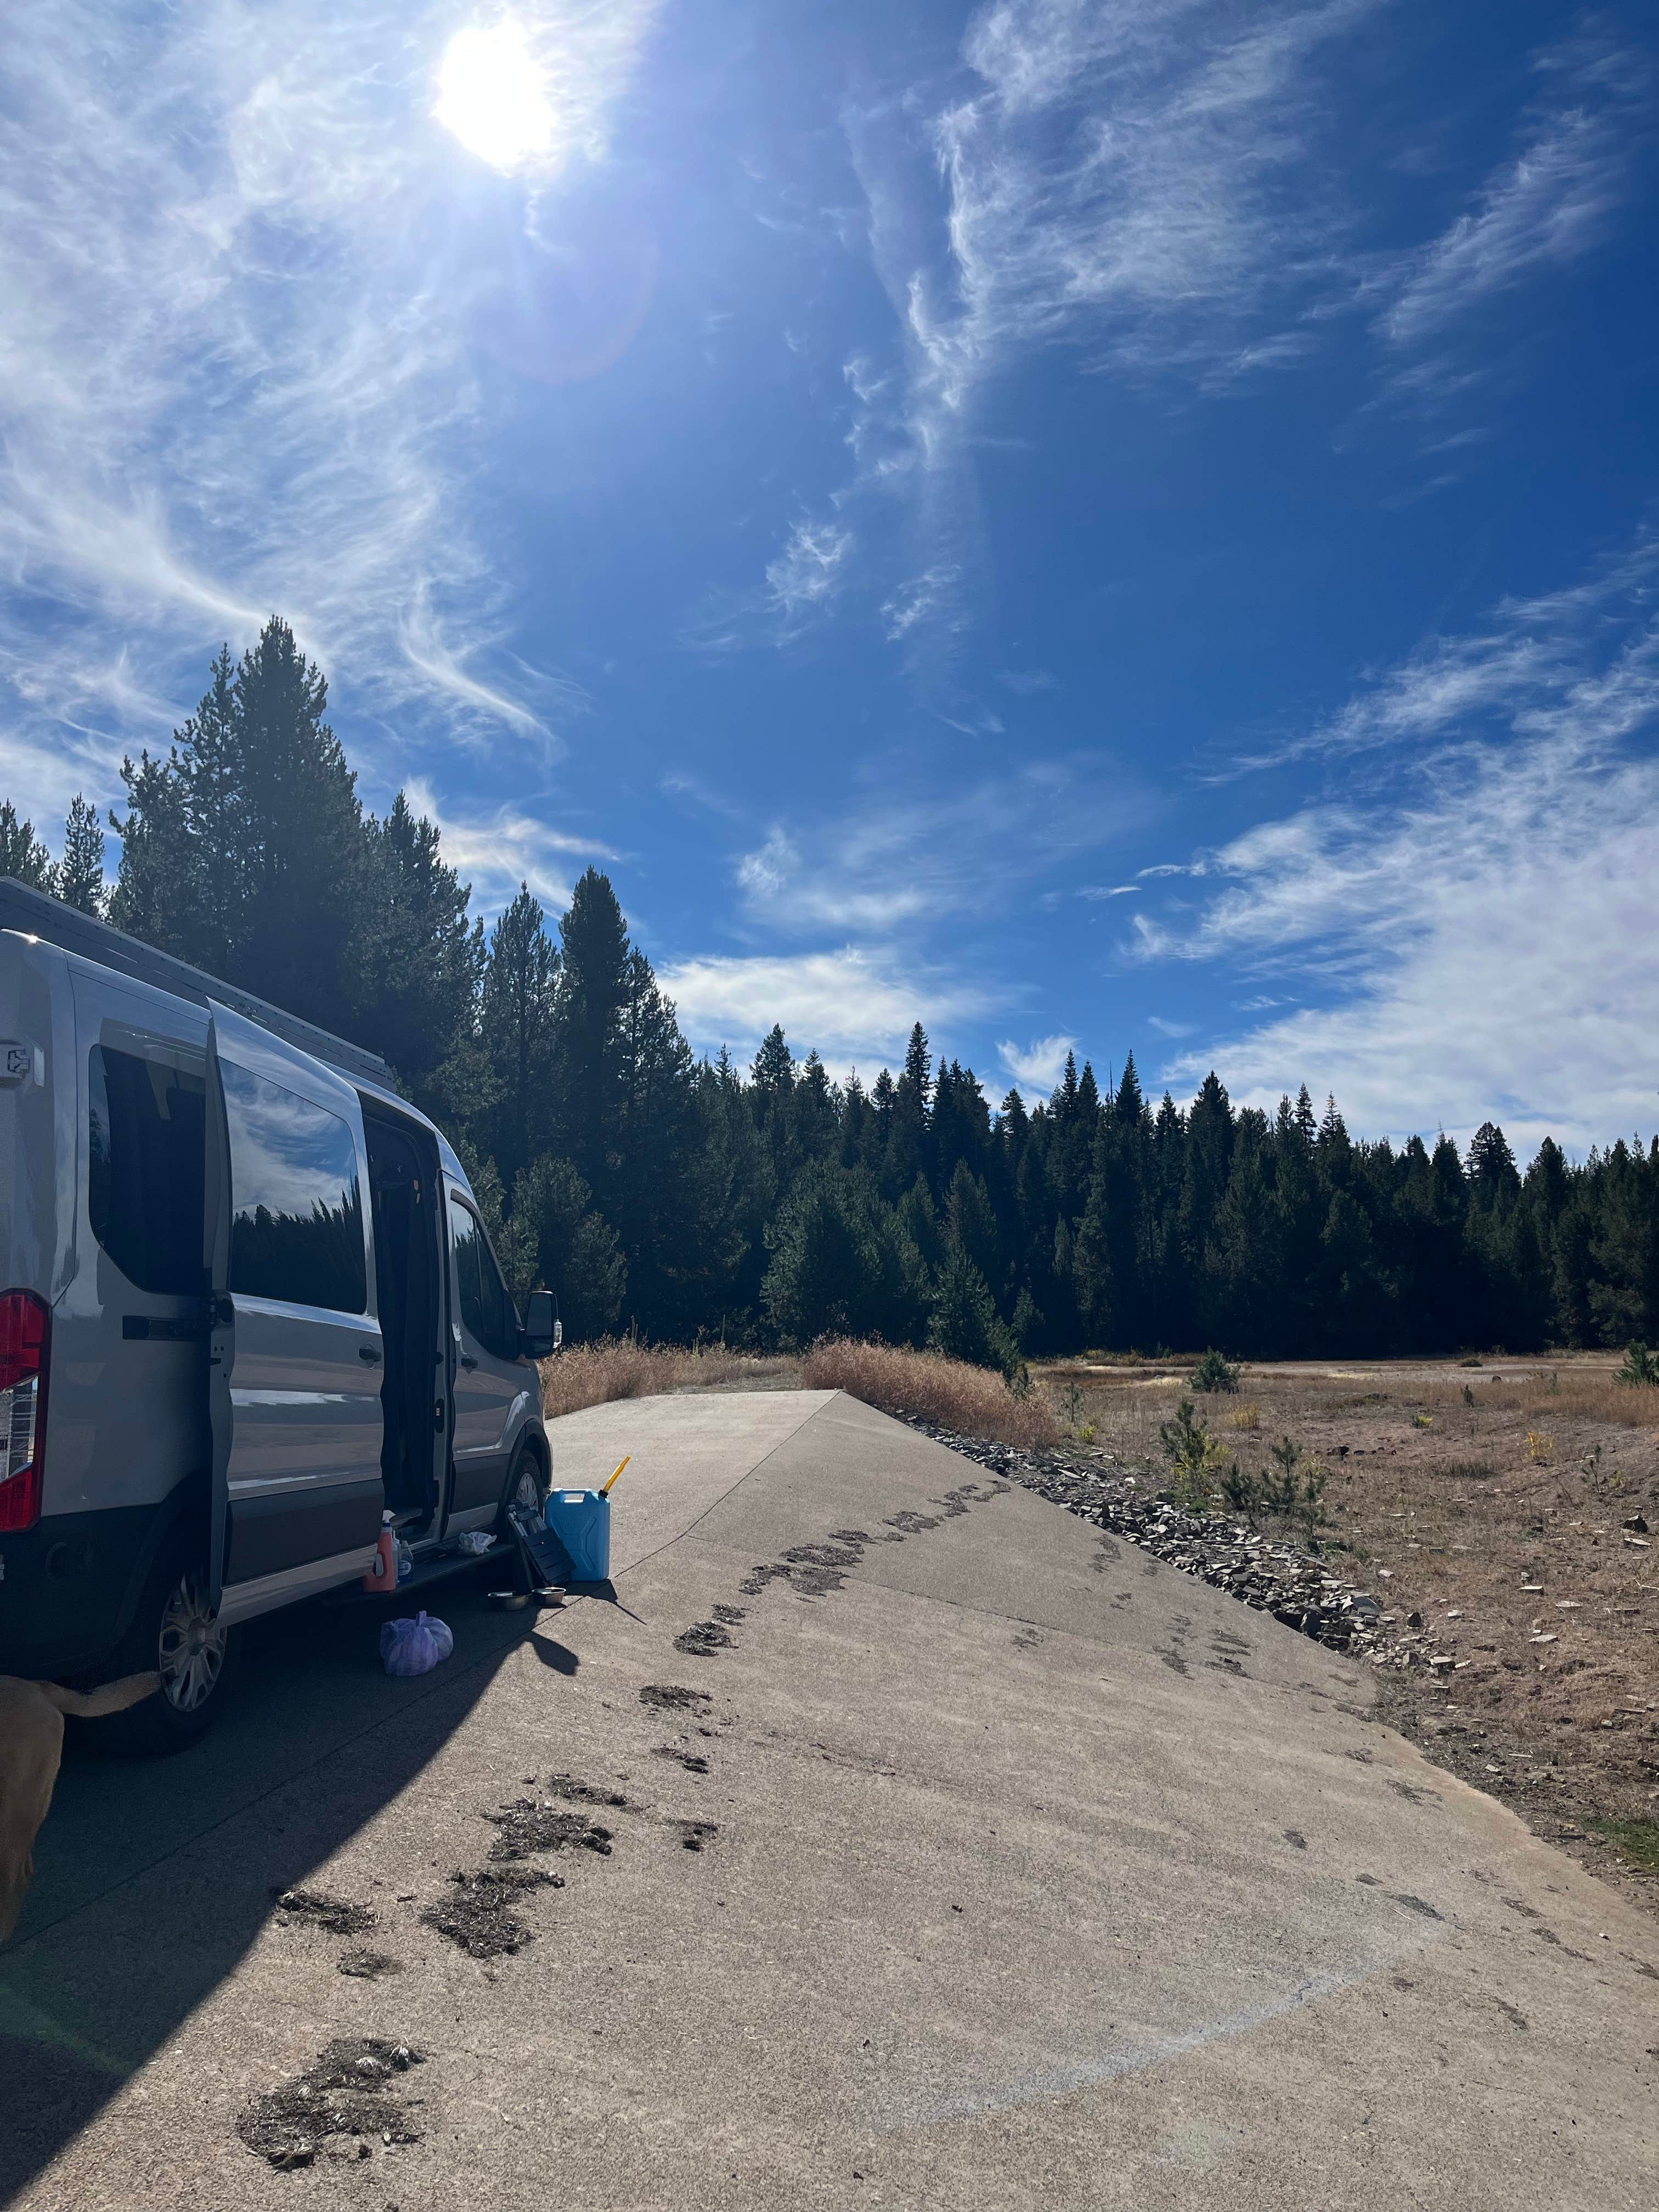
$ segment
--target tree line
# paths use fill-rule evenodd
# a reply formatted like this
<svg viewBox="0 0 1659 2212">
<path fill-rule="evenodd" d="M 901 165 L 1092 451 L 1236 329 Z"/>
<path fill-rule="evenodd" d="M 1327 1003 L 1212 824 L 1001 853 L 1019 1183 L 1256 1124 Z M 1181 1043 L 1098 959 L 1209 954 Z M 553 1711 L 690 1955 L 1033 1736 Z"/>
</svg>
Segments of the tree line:
<svg viewBox="0 0 1659 2212">
<path fill-rule="evenodd" d="M 1352 1139 L 1333 1101 L 1317 1115 L 1305 1086 L 1273 1115 L 1234 1105 L 1212 1073 L 1188 1107 L 1143 1096 L 1132 1054 L 1104 1095 L 1087 1060 L 1032 1107 L 1013 1089 L 994 1106 L 971 1068 L 934 1060 L 918 1023 L 900 1072 L 839 1083 L 775 1026 L 748 1068 L 694 1056 L 605 875 L 590 867 L 555 927 L 526 887 L 486 933 L 432 823 L 398 797 L 383 819 L 366 810 L 327 714 L 326 681 L 276 617 L 238 661 L 222 649 L 204 698 L 164 753 L 125 762 L 116 879 L 106 887 L 104 830 L 82 798 L 72 802 L 58 861 L 9 802 L 0 803 L 0 868 L 386 1056 L 404 1092 L 442 1124 L 465 1158 L 515 1294 L 552 1285 L 572 1340 L 629 1327 L 653 1339 L 799 1345 L 834 1331 L 935 1346 L 1013 1373 L 1023 1358 L 1091 1346 L 1148 1351 L 1215 1345 L 1252 1357 L 1394 1355 L 1659 1340 L 1659 1141 L 1619 1140 L 1575 1164 L 1547 1137 L 1523 1174 L 1499 1127 L 1484 1124 L 1463 1156 L 1445 1135 L 1393 1145 Z"/>
</svg>

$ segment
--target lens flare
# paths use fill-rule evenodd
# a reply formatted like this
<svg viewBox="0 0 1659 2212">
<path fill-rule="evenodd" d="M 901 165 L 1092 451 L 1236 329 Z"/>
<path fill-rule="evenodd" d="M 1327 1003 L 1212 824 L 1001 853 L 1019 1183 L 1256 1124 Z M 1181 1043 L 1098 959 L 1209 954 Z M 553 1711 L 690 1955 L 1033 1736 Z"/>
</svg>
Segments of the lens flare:
<svg viewBox="0 0 1659 2212">
<path fill-rule="evenodd" d="M 501 172 L 508 172 L 549 155 L 554 149 L 557 118 L 549 95 L 545 74 L 520 27 L 507 21 L 488 28 L 471 27 L 459 31 L 450 42 L 440 67 L 434 117 L 471 153 Z"/>
</svg>

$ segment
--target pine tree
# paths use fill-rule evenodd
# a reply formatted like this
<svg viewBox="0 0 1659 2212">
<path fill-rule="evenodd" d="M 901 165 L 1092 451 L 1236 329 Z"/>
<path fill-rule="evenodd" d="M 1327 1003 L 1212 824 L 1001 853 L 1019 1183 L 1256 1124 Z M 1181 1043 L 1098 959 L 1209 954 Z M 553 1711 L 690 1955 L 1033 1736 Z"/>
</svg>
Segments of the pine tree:
<svg viewBox="0 0 1659 2212">
<path fill-rule="evenodd" d="M 493 1100 L 484 1121 L 489 1144 L 504 1179 L 509 1184 L 552 1138 L 551 1094 L 556 1018 L 556 989 L 560 957 L 544 931 L 543 908 L 524 884 L 499 920 L 490 935 L 483 984 L 481 1020 Z"/>
<path fill-rule="evenodd" d="M 794 1079 L 794 1060 L 781 1024 L 775 1024 L 763 1040 L 752 1065 L 751 1076 L 756 1091 L 764 1097 L 783 1097 L 791 1091 Z"/>
<path fill-rule="evenodd" d="M 996 1221 L 983 1180 L 973 1172 L 965 1159 L 958 1159 L 949 1188 L 945 1219 L 946 1256 L 952 1247 L 961 1249 L 988 1285 L 1000 1284 L 1002 1272 Z"/>
<path fill-rule="evenodd" d="M 990 1290 L 964 1247 L 953 1240 L 948 1243 L 934 1297 L 927 1340 L 930 1346 L 947 1357 L 1013 1374 L 1018 1367 L 1018 1356 L 1011 1334 L 999 1317 Z"/>
<path fill-rule="evenodd" d="M 932 1092 L 931 1060 L 927 1036 L 920 1021 L 911 1030 L 902 1071 L 892 1090 L 890 1128 L 883 1180 L 884 1192 L 894 1195 L 909 1187 L 917 1173 L 932 1175 L 929 1114 Z"/>
<path fill-rule="evenodd" d="M 530 1289 L 538 1283 L 553 1289 L 568 1341 L 590 1340 L 615 1329 L 627 1291 L 627 1267 L 614 1231 L 591 1204 L 592 1193 L 568 1161 L 544 1155 L 525 1170 L 513 1185 L 512 1218 L 527 1261 L 512 1288 L 521 1306 Z"/>
<path fill-rule="evenodd" d="M 619 904 L 608 878 L 590 866 L 574 888 L 570 908 L 560 923 L 561 975 L 556 1042 L 563 1148 L 591 1188 L 599 1194 L 600 1209 L 615 1220 L 610 1204 L 614 1137 L 623 1104 L 620 1028 L 629 994 L 629 939 Z"/>
<path fill-rule="evenodd" d="M 1465 1170 L 1471 1192 L 1477 1204 L 1486 1207 L 1506 1206 L 1520 1194 L 1521 1182 L 1512 1152 L 1498 1126 L 1490 1121 L 1482 1123 L 1471 1141 L 1466 1158 Z"/>
<path fill-rule="evenodd" d="M 0 801 L 0 877 L 9 877 L 32 888 L 49 891 L 54 889 L 54 872 L 47 848 L 35 835 L 30 820 L 20 820 L 11 800 Z"/>
<path fill-rule="evenodd" d="M 474 1023 L 488 957 L 482 922 L 468 924 L 471 889 L 443 860 L 437 824 L 415 814 L 400 792 L 384 823 L 370 816 L 366 823 L 366 925 L 360 935 L 351 981 L 356 1014 L 353 1033 L 386 1056 L 410 1086 L 417 1101 L 444 1111 L 472 1111 L 483 1103 L 480 1072 L 474 1065 Z"/>
<path fill-rule="evenodd" d="M 103 907 L 105 837 L 95 811 L 79 793 L 72 799 L 66 819 L 63 856 L 56 872 L 54 886 L 58 896 L 67 904 L 94 917 L 101 915 Z"/>
<path fill-rule="evenodd" d="M 345 1030 L 357 1011 L 352 985 L 361 933 L 370 927 L 367 848 L 354 775 L 326 720 L 327 687 L 321 672 L 301 653 L 287 623 L 273 616 L 232 672 L 228 646 L 213 663 L 210 691 L 179 731 L 167 758 L 123 763 L 129 803 L 125 821 L 112 817 L 124 850 L 110 916 L 120 926 L 332 1030 Z"/>
</svg>

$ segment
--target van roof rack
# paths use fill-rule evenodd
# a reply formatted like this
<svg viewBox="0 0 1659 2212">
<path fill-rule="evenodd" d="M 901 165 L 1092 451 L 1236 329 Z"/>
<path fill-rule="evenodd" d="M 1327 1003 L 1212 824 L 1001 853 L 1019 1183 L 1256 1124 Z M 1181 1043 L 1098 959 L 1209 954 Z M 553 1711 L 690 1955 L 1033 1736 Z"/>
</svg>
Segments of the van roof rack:
<svg viewBox="0 0 1659 2212">
<path fill-rule="evenodd" d="M 394 1089 L 391 1068 L 380 1056 L 173 957 L 155 949 L 37 889 L 9 877 L 0 878 L 0 929 L 28 934 L 201 1006 L 214 999 L 343 1073 Z"/>
</svg>

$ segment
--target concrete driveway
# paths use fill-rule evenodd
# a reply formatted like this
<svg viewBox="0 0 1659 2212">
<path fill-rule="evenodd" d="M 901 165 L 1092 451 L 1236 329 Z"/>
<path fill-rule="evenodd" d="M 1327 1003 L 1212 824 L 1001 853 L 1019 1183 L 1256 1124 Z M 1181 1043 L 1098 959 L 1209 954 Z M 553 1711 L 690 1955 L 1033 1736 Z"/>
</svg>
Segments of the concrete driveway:
<svg viewBox="0 0 1659 2212">
<path fill-rule="evenodd" d="M 615 1601 L 500 1616 L 458 1588 L 455 1659 L 411 1685 L 379 1674 L 369 1615 L 294 1615 L 252 1637 L 240 1705 L 208 1747 L 161 1767 L 71 1764 L 38 1850 L 42 1872 L 18 1939 L 0 1958 L 0 2183 L 30 2207 L 478 2207 L 1410 2205 L 1652 2207 L 1659 1936 L 1656 1924 L 1377 1724 L 1358 1669 L 838 1395 L 772 1393 L 636 1401 L 572 1417 L 555 1430 L 562 1480 L 585 1482 L 634 1453 L 616 1498 Z M 237 2125 L 338 2039 L 368 2036 L 423 2056 L 379 2093 L 387 2124 L 280 2172 L 244 2145 Z M 529 1941 L 514 1954 L 472 1957 L 420 1917 L 489 1895 L 476 1876 L 504 1868 L 562 1877 L 508 1900 Z M 272 1915 L 270 1888 L 298 1881 L 371 1912 L 374 1926 L 347 1937 Z M 516 1832 L 489 1820 L 519 1799 L 567 1845 L 491 1861 Z M 388 1963 L 374 1978 L 342 1973 L 342 1957 L 368 1948 Z M 572 1842 L 583 1818 L 611 1830 L 608 1854 Z"/>
</svg>

